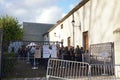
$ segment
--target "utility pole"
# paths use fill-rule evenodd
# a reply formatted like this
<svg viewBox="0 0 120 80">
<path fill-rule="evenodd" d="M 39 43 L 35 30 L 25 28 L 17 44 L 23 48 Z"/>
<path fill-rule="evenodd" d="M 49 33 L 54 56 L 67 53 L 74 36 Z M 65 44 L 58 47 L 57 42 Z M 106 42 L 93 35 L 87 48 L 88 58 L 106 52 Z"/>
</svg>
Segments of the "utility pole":
<svg viewBox="0 0 120 80">
<path fill-rule="evenodd" d="M 75 26 L 74 15 L 74 13 L 72 17 L 73 17 L 72 23 L 71 21 L 73 29 L 73 45 L 75 48 L 75 31 L 74 30 Z"/>
</svg>

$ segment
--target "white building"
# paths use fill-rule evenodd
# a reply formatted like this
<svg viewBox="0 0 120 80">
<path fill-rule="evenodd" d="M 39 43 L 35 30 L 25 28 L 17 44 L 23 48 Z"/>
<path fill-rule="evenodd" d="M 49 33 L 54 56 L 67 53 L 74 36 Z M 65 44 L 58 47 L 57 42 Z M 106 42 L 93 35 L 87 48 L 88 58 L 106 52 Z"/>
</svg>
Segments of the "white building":
<svg viewBox="0 0 120 80">
<path fill-rule="evenodd" d="M 110 43 L 108 42 L 114 43 L 114 51 L 115 52 L 111 53 L 112 57 L 111 59 L 114 65 L 115 64 L 120 64 L 120 28 L 120 0 L 82 0 L 79 4 L 68 13 L 63 19 L 59 20 L 57 24 L 50 29 L 47 34 L 47 40 L 52 41 L 63 41 L 63 45 L 66 46 L 73 46 L 75 47 L 77 45 L 84 47 L 85 50 L 89 50 L 90 49 L 90 45 L 95 44 L 106 43 Z M 120 69 L 116 68 L 118 72 L 119 72 L 120 70 Z M 120 75 L 120 73 L 115 72 L 117 73 L 119 77 Z M 46 35 L 45 36 L 46 38 Z"/>
<path fill-rule="evenodd" d="M 49 40 L 52 41 L 62 41 L 64 42 L 64 46 L 74 46 L 78 45 L 83 46 L 86 50 L 88 49 L 90 44 L 102 43 L 109 42 L 114 42 L 114 38 L 113 33 L 116 29 L 120 27 L 120 17 L 120 0 L 87 0 L 83 0 L 72 10 L 62 19 L 58 21 L 58 23 L 48 31 Z M 74 19 L 74 24 L 72 24 L 72 22 Z"/>
</svg>

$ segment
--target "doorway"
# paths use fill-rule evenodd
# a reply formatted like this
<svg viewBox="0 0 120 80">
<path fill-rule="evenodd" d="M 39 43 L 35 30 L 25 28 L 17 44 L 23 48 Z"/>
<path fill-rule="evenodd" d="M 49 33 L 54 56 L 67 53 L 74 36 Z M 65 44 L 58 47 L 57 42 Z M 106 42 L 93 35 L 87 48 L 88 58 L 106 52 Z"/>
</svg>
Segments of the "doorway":
<svg viewBox="0 0 120 80">
<path fill-rule="evenodd" d="M 84 32 L 83 33 L 83 46 L 85 50 L 85 51 L 89 50 L 89 46 L 88 39 L 88 31 Z"/>
<path fill-rule="evenodd" d="M 71 45 L 71 37 L 69 37 L 67 38 L 68 46 L 69 48 Z"/>
</svg>

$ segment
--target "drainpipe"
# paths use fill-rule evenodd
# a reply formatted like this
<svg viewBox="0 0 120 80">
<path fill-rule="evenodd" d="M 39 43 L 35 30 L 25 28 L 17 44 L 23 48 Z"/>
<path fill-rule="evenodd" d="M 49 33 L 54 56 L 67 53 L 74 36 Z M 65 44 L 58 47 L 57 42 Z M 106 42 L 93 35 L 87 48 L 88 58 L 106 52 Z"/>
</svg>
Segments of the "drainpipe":
<svg viewBox="0 0 120 80">
<path fill-rule="evenodd" d="M 73 19 L 71 23 L 72 23 L 73 31 L 73 45 L 75 48 L 75 34 L 74 30 L 75 26 L 74 14 L 73 15 Z"/>
</svg>

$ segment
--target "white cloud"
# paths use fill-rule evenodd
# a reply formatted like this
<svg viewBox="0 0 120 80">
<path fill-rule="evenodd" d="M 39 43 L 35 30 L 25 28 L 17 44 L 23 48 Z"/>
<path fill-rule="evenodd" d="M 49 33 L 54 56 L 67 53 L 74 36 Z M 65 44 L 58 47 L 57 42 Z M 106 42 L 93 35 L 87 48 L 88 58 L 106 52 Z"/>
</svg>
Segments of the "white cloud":
<svg viewBox="0 0 120 80">
<path fill-rule="evenodd" d="M 76 6 L 73 4 L 72 4 L 68 7 L 71 9 L 72 9 Z"/>
<path fill-rule="evenodd" d="M 74 4 L 69 5 L 70 10 L 71 10 L 78 4 L 76 3 Z"/>
<path fill-rule="evenodd" d="M 1 0 L 0 3 L 1 4 L 0 7 L 0 15 L 4 15 L 8 14 L 9 15 L 17 18 L 20 22 L 20 23 L 25 22 L 34 22 L 49 23 L 55 23 L 64 16 L 67 14 L 63 12 L 62 8 L 61 8 L 57 6 L 56 7 L 56 3 L 60 1 L 61 0 Z"/>
<path fill-rule="evenodd" d="M 63 13 L 61 9 L 59 7 L 53 6 L 51 7 L 50 7 L 46 9 L 44 9 L 40 15 L 36 17 L 36 22 L 48 23 L 46 22 L 51 23 L 56 23 L 57 21 L 55 20 L 60 20 L 58 19 L 62 18 L 62 13 Z"/>
<path fill-rule="evenodd" d="M 26 10 L 22 8 L 17 10 L 16 9 L 15 15 L 20 15 L 18 16 L 26 14 Z"/>
<path fill-rule="evenodd" d="M 67 13 L 64 13 L 63 12 L 62 17 L 66 17 L 64 16 L 67 15 Z"/>
<path fill-rule="evenodd" d="M 35 6 L 45 6 L 43 7 L 47 6 L 52 5 L 58 0 L 51 0 L 53 1 L 49 0 L 24 0 L 24 4 L 27 6 L 31 7 L 32 5 L 32 7 Z M 34 6 L 34 4 L 35 4 L 35 5 Z"/>
<path fill-rule="evenodd" d="M 0 3 L 4 2 L 2 1 L 4 0 L 0 0 Z"/>
<path fill-rule="evenodd" d="M 0 6 L 0 16 L 1 14 L 4 15 L 8 14 L 8 15 L 16 17 L 19 21 L 24 22 L 37 22 L 52 23 L 56 23 L 57 20 L 62 17 L 63 12 L 62 11 L 59 7 L 55 6 L 55 3 L 59 0 L 51 0 L 53 1 L 49 0 L 13 0 L 11 1 L 5 0 L 1 2 L 2 6 Z M 5 11 L 2 11 L 3 10 Z"/>
</svg>

